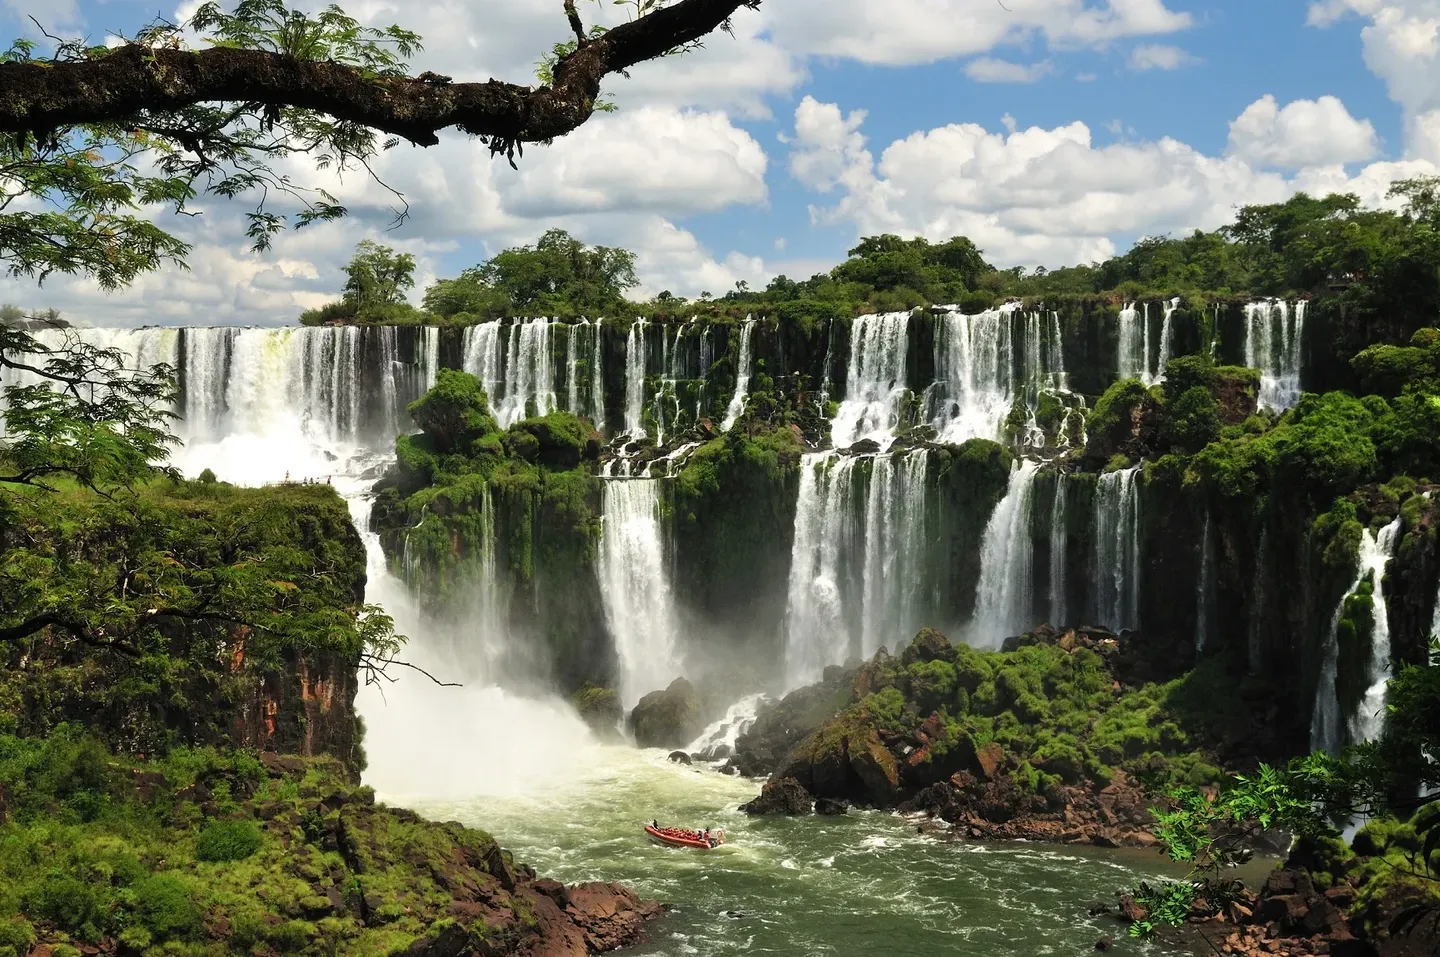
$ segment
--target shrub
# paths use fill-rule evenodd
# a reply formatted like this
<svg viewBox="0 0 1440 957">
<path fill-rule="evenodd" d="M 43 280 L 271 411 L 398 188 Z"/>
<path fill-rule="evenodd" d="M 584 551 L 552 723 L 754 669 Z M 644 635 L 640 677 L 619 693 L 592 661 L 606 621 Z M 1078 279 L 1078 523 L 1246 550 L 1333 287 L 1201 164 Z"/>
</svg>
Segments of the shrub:
<svg viewBox="0 0 1440 957">
<path fill-rule="evenodd" d="M 29 922 L 19 917 L 8 920 L 0 920 L 0 957 L 27 957 L 35 940 L 35 934 Z"/>
<path fill-rule="evenodd" d="M 206 827 L 197 840 L 195 854 L 198 860 L 210 862 L 225 862 L 243 860 L 258 851 L 264 840 L 259 828 L 252 820 L 216 821 Z"/>
<path fill-rule="evenodd" d="M 205 484 L 213 484 L 217 482 L 217 478 L 214 472 L 209 468 L 205 468 L 198 477 L 198 481 Z"/>
<path fill-rule="evenodd" d="M 135 895 L 142 926 L 158 941 L 190 939 L 202 929 L 202 913 L 192 897 L 189 887 L 177 876 L 162 873 L 152 876 L 135 887 Z"/>
<path fill-rule="evenodd" d="M 103 933 L 110 897 L 104 889 L 92 882 L 83 881 L 56 868 L 50 871 L 27 894 L 24 903 L 26 913 L 39 919 L 52 921 L 55 925 L 87 941 L 97 941 Z"/>
</svg>

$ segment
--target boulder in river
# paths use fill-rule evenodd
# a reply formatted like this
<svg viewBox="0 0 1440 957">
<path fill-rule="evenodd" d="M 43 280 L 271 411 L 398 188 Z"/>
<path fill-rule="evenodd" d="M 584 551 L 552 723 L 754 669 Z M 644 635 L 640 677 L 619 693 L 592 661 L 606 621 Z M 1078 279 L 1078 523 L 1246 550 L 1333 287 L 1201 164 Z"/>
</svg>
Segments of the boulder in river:
<svg viewBox="0 0 1440 957">
<path fill-rule="evenodd" d="M 741 811 L 754 815 L 778 814 L 793 815 L 803 815 L 811 812 L 814 800 L 808 791 L 795 779 L 786 777 L 767 782 L 759 796 L 750 802 L 740 807 Z"/>
<path fill-rule="evenodd" d="M 816 814 L 827 816 L 837 816 L 846 814 L 849 808 L 844 802 L 829 798 L 822 797 L 817 799 L 815 802 L 814 810 Z"/>
<path fill-rule="evenodd" d="M 571 703 L 581 718 L 600 736 L 616 735 L 623 716 L 623 709 L 615 689 L 588 684 L 572 696 Z"/>
<path fill-rule="evenodd" d="M 681 748 L 697 737 L 704 728 L 699 696 L 692 684 L 684 678 L 677 678 L 665 690 L 652 692 L 643 697 L 629 716 L 628 726 L 639 747 Z"/>
<path fill-rule="evenodd" d="M 674 750 L 668 756 L 668 760 L 674 763 L 688 765 L 692 765 L 693 761 L 691 755 L 682 750 Z"/>
</svg>

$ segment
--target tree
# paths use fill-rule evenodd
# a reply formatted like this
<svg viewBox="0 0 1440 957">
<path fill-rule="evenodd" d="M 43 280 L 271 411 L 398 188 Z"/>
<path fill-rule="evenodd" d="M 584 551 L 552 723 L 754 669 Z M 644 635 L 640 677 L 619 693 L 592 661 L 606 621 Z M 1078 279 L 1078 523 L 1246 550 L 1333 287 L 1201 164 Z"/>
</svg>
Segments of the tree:
<svg viewBox="0 0 1440 957">
<path fill-rule="evenodd" d="M 358 244 L 356 252 L 345 269 L 347 276 L 343 298 L 346 303 L 358 309 L 371 306 L 399 304 L 405 301 L 404 291 L 414 285 L 413 275 L 416 265 L 414 257 L 408 253 L 397 253 L 390 247 L 380 245 L 367 238 Z"/>
<path fill-rule="evenodd" d="M 61 41 L 51 59 L 37 59 L 33 42 L 19 40 L 0 59 L 0 260 L 11 274 L 44 278 L 56 272 L 88 275 L 110 290 L 166 263 L 183 265 L 189 246 L 154 223 L 146 208 L 164 206 L 181 213 L 199 195 L 260 197 L 249 217 L 248 236 L 262 250 L 278 230 L 342 217 L 347 210 L 325 191 L 305 189 L 273 166 L 288 157 L 309 155 L 319 169 L 365 167 L 376 152 L 407 140 L 419 146 L 435 145 L 439 131 L 452 127 L 477 137 L 513 164 L 526 143 L 548 142 L 584 124 L 596 110 L 603 79 L 651 59 L 691 48 L 743 7 L 758 8 L 759 0 L 633 0 L 633 19 L 610 30 L 585 29 L 573 0 L 562 4 L 575 39 L 559 46 L 545 63 L 546 82 L 538 88 L 505 82 L 457 83 L 432 73 L 407 76 L 405 60 L 420 48 L 420 37 L 397 26 L 379 29 L 364 27 L 333 5 L 313 17 L 287 8 L 282 0 L 240 0 L 232 14 L 207 1 L 183 24 L 157 22 L 114 49 Z M 292 215 L 274 212 L 266 202 L 277 195 L 299 203 Z M 13 208 L 26 196 L 45 199 L 39 210 Z M 204 46 L 186 49 L 188 37 L 199 35 Z"/>
</svg>

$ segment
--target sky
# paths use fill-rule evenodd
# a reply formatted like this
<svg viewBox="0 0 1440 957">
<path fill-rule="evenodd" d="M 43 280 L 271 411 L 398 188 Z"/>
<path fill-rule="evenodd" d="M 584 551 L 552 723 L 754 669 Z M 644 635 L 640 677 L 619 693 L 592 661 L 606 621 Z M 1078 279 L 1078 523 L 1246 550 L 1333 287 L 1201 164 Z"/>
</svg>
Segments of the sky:
<svg viewBox="0 0 1440 957">
<path fill-rule="evenodd" d="M 515 170 L 454 130 L 428 150 L 403 144 L 377 160 L 376 173 L 406 196 L 411 217 L 392 229 L 394 197 L 360 172 L 341 177 L 295 164 L 295 179 L 333 191 L 352 211 L 346 220 L 282 235 L 268 254 L 249 252 L 240 203 L 206 202 L 198 218 L 155 217 L 195 246 L 187 270 L 168 268 L 111 295 L 84 279 L 0 280 L 0 302 L 51 308 L 84 325 L 292 324 L 300 311 L 337 297 L 354 243 L 367 236 L 417 256 L 416 302 L 426 285 L 559 225 L 585 241 L 634 249 L 642 294 L 721 295 L 740 281 L 761 287 L 779 273 L 800 279 L 834 266 L 861 236 L 888 232 L 937 240 L 966 234 L 996 266 L 1055 267 L 1105 259 L 1144 236 L 1217 228 L 1244 204 L 1277 202 L 1296 192 L 1350 191 L 1379 206 L 1393 180 L 1440 171 L 1440 0 L 763 0 L 759 10 L 736 13 L 733 35 L 716 34 L 698 51 L 641 65 L 606 84 L 618 106 L 549 146 L 528 148 Z M 464 80 L 532 81 L 538 55 L 569 34 L 560 0 L 354 0 L 345 10 L 370 25 L 400 24 L 421 34 L 425 48 L 410 65 Z M 166 8 L 152 0 L 0 0 L 0 37 L 40 36 L 31 15 L 51 33 L 100 41 L 133 32 L 158 14 L 177 21 L 193 13 L 197 0 Z M 612 23 L 625 14 L 616 4 L 581 0 L 582 17 Z"/>
</svg>

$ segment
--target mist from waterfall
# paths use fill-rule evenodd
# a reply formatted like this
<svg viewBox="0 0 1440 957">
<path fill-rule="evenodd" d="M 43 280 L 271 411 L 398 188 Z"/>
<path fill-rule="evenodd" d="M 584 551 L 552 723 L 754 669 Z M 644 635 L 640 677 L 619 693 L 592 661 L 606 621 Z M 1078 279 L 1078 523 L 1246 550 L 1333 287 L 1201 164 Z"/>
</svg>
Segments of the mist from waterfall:
<svg viewBox="0 0 1440 957">
<path fill-rule="evenodd" d="M 1281 411 L 1292 407 L 1298 402 L 1301 392 L 1302 335 L 1308 302 L 1300 300 L 1292 304 L 1278 299 L 1250 302 L 1245 308 L 1244 365 L 1261 370 L 1261 386 L 1257 404 L 1262 410 Z"/>
<path fill-rule="evenodd" d="M 981 570 L 969 643 L 975 647 L 998 648 L 1005 637 L 1023 632 L 1033 625 L 1033 544 L 1031 521 L 1034 482 L 1039 466 L 1034 460 L 1017 461 L 1012 469 L 1005 495 L 996 506 L 986 527 L 981 550 Z"/>
<path fill-rule="evenodd" d="M 645 693 L 665 688 L 679 673 L 677 642 L 679 624 L 660 509 L 661 479 L 610 479 L 602 484 L 602 528 L 600 536 L 598 570 L 605 613 L 620 665 L 620 695 L 625 707 L 632 707 Z"/>
<path fill-rule="evenodd" d="M 1136 477 L 1141 466 L 1101 474 L 1097 482 L 1094 501 L 1095 515 L 1095 540 L 1092 601 L 1093 613 L 1098 623 L 1117 631 L 1139 627 L 1140 560 L 1139 505 Z"/>
<path fill-rule="evenodd" d="M 1066 573 L 1068 544 L 1067 508 L 1068 486 L 1066 474 L 1062 472 L 1055 472 L 1055 494 L 1052 502 L 1049 546 L 1050 550 L 1050 623 L 1057 628 L 1065 628 L 1069 623 L 1067 615 L 1067 577 Z"/>
<path fill-rule="evenodd" d="M 740 340 L 738 364 L 736 370 L 736 386 L 721 427 L 721 432 L 728 432 L 743 412 L 751 378 L 753 361 L 752 350 L 753 333 L 756 324 L 754 319 L 747 318 L 742 325 Z"/>
<path fill-rule="evenodd" d="M 832 443 L 838 449 L 847 447 L 862 439 L 878 441 L 883 449 L 888 447 L 900 422 L 901 405 L 908 392 L 906 381 L 910 312 L 861 315 L 853 320 L 846 392 L 832 423 Z"/>
</svg>

